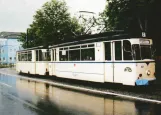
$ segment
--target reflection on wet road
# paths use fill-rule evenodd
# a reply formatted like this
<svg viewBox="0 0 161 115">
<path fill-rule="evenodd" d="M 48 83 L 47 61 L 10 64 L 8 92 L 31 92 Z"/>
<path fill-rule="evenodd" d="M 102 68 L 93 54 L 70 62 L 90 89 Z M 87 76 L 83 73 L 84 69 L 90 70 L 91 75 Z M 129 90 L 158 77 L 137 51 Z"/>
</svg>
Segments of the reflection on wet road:
<svg viewBox="0 0 161 115">
<path fill-rule="evenodd" d="M 109 96 L 104 97 L 87 94 L 73 91 L 65 89 L 58 88 L 47 84 L 30 81 L 4 75 L 0 75 L 0 115 L 157 115 L 161 113 L 161 105 L 157 104 L 131 100 L 122 99 L 117 97 Z"/>
</svg>

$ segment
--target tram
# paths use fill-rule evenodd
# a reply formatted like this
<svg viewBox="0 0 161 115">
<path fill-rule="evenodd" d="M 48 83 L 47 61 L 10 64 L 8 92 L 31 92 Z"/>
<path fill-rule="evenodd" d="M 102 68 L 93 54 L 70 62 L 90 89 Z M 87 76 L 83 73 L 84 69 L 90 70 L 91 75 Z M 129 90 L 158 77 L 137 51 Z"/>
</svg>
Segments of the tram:
<svg viewBox="0 0 161 115">
<path fill-rule="evenodd" d="M 70 42 L 65 43 L 51 46 L 49 46 L 50 51 L 50 59 L 45 62 L 43 61 L 38 62 L 34 59 L 38 56 L 34 53 L 36 49 L 32 50 L 33 54 L 32 62 L 34 62 L 35 66 L 27 65 L 25 64 L 29 62 L 24 61 L 22 65 L 18 57 L 17 65 L 18 67 L 16 68 L 18 72 L 27 72 L 30 68 L 30 74 L 37 74 L 42 75 L 49 73 L 50 76 L 54 76 L 63 78 L 80 80 L 105 83 L 105 82 L 116 83 L 120 83 L 124 85 L 129 85 L 133 86 L 138 85 L 148 85 L 156 80 L 155 75 L 155 62 L 153 58 L 153 54 L 152 47 L 153 44 L 151 39 L 143 38 L 133 38 L 118 35 L 108 36 L 92 38 L 78 41 Z M 24 51 L 19 51 L 17 55 L 19 56 L 19 53 L 21 53 Z M 37 62 L 40 64 L 36 67 Z M 47 65 L 40 65 L 45 64 Z"/>
<path fill-rule="evenodd" d="M 48 69 L 49 71 L 48 65 L 48 61 L 52 60 L 50 58 L 50 53 L 48 49 L 44 49 L 44 47 L 42 46 L 38 46 L 40 47 L 36 47 L 23 50 L 19 51 L 18 50 L 16 56 L 17 54 L 16 70 L 19 73 L 24 73 L 36 75 L 48 75 Z"/>
</svg>

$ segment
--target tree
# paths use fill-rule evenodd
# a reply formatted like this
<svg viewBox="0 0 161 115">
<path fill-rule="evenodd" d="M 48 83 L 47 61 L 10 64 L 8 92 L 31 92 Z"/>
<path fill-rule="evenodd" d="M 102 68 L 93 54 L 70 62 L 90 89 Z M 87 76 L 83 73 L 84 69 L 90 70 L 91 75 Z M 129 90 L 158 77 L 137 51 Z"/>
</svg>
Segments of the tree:
<svg viewBox="0 0 161 115">
<path fill-rule="evenodd" d="M 153 4 L 154 0 L 107 0 L 108 5 L 107 3 L 105 10 L 102 14 L 103 18 L 104 17 L 106 24 L 107 30 L 120 30 L 120 29 L 124 30 L 128 30 L 128 31 L 136 34 L 140 34 L 142 32 L 147 32 L 148 26 L 148 19 L 150 15 L 150 12 L 152 9 L 151 5 Z"/>
<path fill-rule="evenodd" d="M 76 18 L 70 16 L 70 15 L 68 12 L 68 7 L 67 7 L 65 2 L 64 1 L 52 0 L 50 2 L 46 2 L 42 7 L 42 8 L 38 10 L 34 16 L 34 20 L 29 29 L 29 33 L 34 39 L 31 40 L 32 43 L 30 43 L 32 47 L 35 46 L 42 45 L 46 46 L 55 44 L 63 42 L 65 39 L 69 39 L 75 36 L 79 35 L 84 31 L 83 27 L 81 27 L 76 19 Z"/>
<path fill-rule="evenodd" d="M 142 31 L 143 32 L 146 32 L 148 37 L 153 39 L 155 43 L 158 43 L 160 40 L 161 35 L 160 31 L 161 27 L 161 9 L 160 4 L 161 6 L 161 1 L 159 0 L 107 0 L 107 4 L 105 9 L 101 15 L 105 24 L 106 30 L 106 31 L 111 30 L 124 30 L 132 34 L 133 35 L 137 35 L 141 36 Z M 159 50 L 160 45 L 161 44 L 156 44 Z"/>
</svg>

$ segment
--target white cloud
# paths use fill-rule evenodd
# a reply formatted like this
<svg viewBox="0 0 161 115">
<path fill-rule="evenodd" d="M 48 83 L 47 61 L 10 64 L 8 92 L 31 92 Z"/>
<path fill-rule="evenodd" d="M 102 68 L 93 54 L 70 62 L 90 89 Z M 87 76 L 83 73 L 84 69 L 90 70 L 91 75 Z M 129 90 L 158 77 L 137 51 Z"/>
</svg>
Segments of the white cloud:
<svg viewBox="0 0 161 115">
<path fill-rule="evenodd" d="M 40 8 L 46 2 L 50 0 L 0 0 L 0 31 L 26 31 L 26 27 L 27 29 L 29 26 L 29 24 L 31 24 L 33 20 L 33 15 L 34 15 L 36 10 Z M 71 11 L 74 15 L 74 13 L 79 11 L 81 10 L 85 11 L 89 11 L 97 13 L 103 10 L 105 6 L 105 1 L 107 0 L 65 0 L 70 9 L 70 13 Z"/>
<path fill-rule="evenodd" d="M 105 7 L 106 0 L 66 0 L 68 5 L 70 8 L 71 12 L 75 12 L 73 13 L 80 11 L 86 11 L 95 12 L 97 14 L 102 11 L 103 11 L 103 10 Z"/>
</svg>

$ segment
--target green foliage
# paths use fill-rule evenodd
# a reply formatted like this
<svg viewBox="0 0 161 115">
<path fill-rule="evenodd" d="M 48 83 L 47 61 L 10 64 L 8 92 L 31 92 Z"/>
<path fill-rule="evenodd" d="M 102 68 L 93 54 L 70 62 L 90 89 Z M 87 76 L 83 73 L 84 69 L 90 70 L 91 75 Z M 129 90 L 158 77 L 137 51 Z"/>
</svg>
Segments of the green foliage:
<svg viewBox="0 0 161 115">
<path fill-rule="evenodd" d="M 78 21 L 74 17 L 72 18 L 68 12 L 68 7 L 67 7 L 65 2 L 64 1 L 52 0 L 50 2 L 46 2 L 42 7 L 42 8 L 38 10 L 34 16 L 34 20 L 32 24 L 30 26 L 28 34 L 29 36 L 29 47 L 37 46 L 41 45 L 48 46 L 46 45 L 51 45 L 59 43 L 68 38 L 69 39 L 74 36 L 79 35 L 84 31 L 83 27 L 81 27 L 78 23 Z M 20 40 L 24 43 L 22 47 L 26 47 L 25 42 L 25 34 L 22 34 L 22 36 Z"/>
<path fill-rule="evenodd" d="M 160 49 L 161 47 L 160 42 L 161 34 L 160 29 L 161 31 L 161 0 L 107 0 L 107 4 L 105 9 L 102 14 L 101 12 L 101 17 L 104 23 L 106 30 L 106 31 L 113 30 L 124 30 L 132 34 L 133 35 L 138 35 L 140 36 L 143 31 L 147 33 L 147 37 L 153 39 L 155 47 L 158 49 Z M 161 55 L 161 50 L 157 50 L 157 55 Z"/>
<path fill-rule="evenodd" d="M 140 34 L 140 36 L 142 31 L 147 32 L 148 26 L 148 20 L 151 14 L 152 6 L 154 2 L 154 0 L 107 0 L 107 4 L 105 9 L 103 13 L 100 15 L 103 17 L 106 27 L 107 30 L 126 30 L 135 34 Z"/>
</svg>

